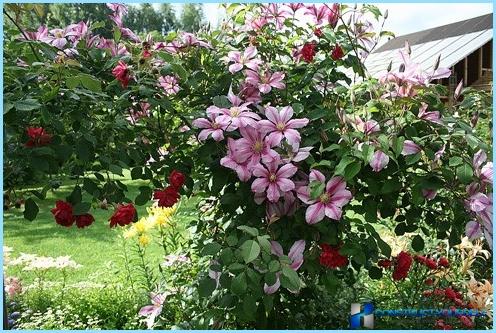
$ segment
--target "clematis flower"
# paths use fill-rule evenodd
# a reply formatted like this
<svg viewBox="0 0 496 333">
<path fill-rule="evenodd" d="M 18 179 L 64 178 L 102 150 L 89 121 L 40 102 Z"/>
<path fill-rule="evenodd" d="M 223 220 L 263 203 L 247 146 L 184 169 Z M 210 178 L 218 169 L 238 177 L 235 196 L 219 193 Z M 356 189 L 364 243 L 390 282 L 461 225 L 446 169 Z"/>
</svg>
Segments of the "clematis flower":
<svg viewBox="0 0 496 333">
<path fill-rule="evenodd" d="M 340 11 L 340 4 L 338 3 L 334 3 L 329 9 L 328 15 L 328 19 L 329 25 L 333 28 L 335 28 L 337 25 L 339 19 Z"/>
<path fill-rule="evenodd" d="M 421 119 L 433 122 L 438 124 L 443 125 L 443 121 L 441 120 L 440 113 L 441 112 L 437 111 L 426 112 L 428 106 L 427 104 L 422 102 L 420 109 L 419 107 L 418 117 Z"/>
<path fill-rule="evenodd" d="M 240 87 L 240 95 L 246 102 L 255 103 L 260 103 L 262 100 L 259 89 L 255 86 L 252 85 L 245 82 L 243 82 Z"/>
<path fill-rule="evenodd" d="M 152 105 L 146 102 L 141 102 L 139 103 L 141 110 L 130 110 L 130 114 L 131 115 L 126 118 L 131 124 L 136 124 L 138 120 L 149 117 L 151 115 L 150 114 L 149 110 L 151 106 Z"/>
<path fill-rule="evenodd" d="M 112 73 L 116 79 L 120 82 L 121 82 L 122 87 L 125 88 L 128 86 L 130 80 L 130 76 L 128 67 L 126 63 L 125 63 L 121 60 L 120 59 L 117 65 L 112 71 Z"/>
<path fill-rule="evenodd" d="M 223 131 L 225 131 L 229 125 L 229 121 L 227 118 L 223 118 L 212 112 L 207 112 L 208 119 L 204 118 L 199 118 L 194 120 L 192 124 L 195 127 L 203 129 L 199 134 L 197 138 L 201 141 L 205 141 L 210 134 L 215 141 L 220 141 L 224 139 Z"/>
<path fill-rule="evenodd" d="M 300 268 L 303 263 L 304 259 L 303 254 L 305 249 L 306 243 L 304 240 L 297 240 L 291 247 L 288 256 L 291 262 L 290 266 L 289 266 L 292 270 L 296 271 Z M 276 275 L 276 282 L 270 286 L 265 283 L 264 286 L 264 292 L 267 294 L 272 294 L 276 292 L 279 288 L 281 284 L 279 279 L 280 273 L 279 271 Z M 283 256 L 284 254 L 282 247 L 279 242 L 275 241 L 271 241 L 271 253 L 279 257 Z"/>
<path fill-rule="evenodd" d="M 318 6 L 314 4 L 313 5 L 307 6 L 306 5 L 306 10 L 305 15 L 311 15 L 314 22 L 314 23 L 319 25 L 323 23 L 323 20 L 327 17 L 329 13 L 329 9 L 326 5 L 322 5 Z"/>
<path fill-rule="evenodd" d="M 266 17 L 259 17 L 252 20 L 251 19 L 250 26 L 252 30 L 257 31 L 259 30 L 268 23 L 268 21 Z"/>
<path fill-rule="evenodd" d="M 46 26 L 42 25 L 40 26 L 39 26 L 36 32 L 32 32 L 26 31 L 24 32 L 25 34 L 28 38 L 28 40 L 45 41 L 48 36 L 48 29 Z M 20 37 L 23 38 L 24 38 L 24 36 Z"/>
<path fill-rule="evenodd" d="M 493 172 L 493 163 L 489 162 L 485 163 L 487 159 L 487 154 L 482 150 L 480 150 L 474 155 L 472 163 L 476 176 L 480 179 L 482 183 L 492 184 Z"/>
<path fill-rule="evenodd" d="M 319 222 L 326 216 L 334 220 L 340 220 L 342 213 L 342 207 L 350 201 L 352 197 L 351 192 L 346 189 L 346 183 L 342 177 L 332 177 L 327 183 L 324 192 L 316 199 L 310 199 L 310 188 L 307 186 L 303 186 L 297 189 L 297 196 L 305 203 L 310 205 L 306 211 L 305 217 L 308 224 L 314 224 Z M 323 183 L 325 182 L 325 176 L 320 171 L 312 169 L 309 178 L 310 182 L 316 181 Z"/>
<path fill-rule="evenodd" d="M 286 164 L 278 168 L 280 161 L 281 160 L 275 159 L 265 164 L 266 164 L 266 168 L 261 164 L 256 165 L 253 169 L 253 174 L 256 178 L 253 182 L 251 186 L 252 191 L 258 193 L 267 193 L 267 199 L 271 202 L 276 202 L 280 199 L 281 194 L 293 190 L 295 186 L 294 182 L 289 179 L 291 177 L 296 173 L 297 169 L 293 164 Z"/>
<path fill-rule="evenodd" d="M 437 190 L 433 189 L 422 189 L 422 194 L 427 200 L 431 200 L 435 198 L 437 194 Z"/>
<path fill-rule="evenodd" d="M 230 51 L 228 54 L 228 60 L 234 63 L 229 66 L 229 71 L 233 74 L 243 69 L 245 66 L 250 69 L 256 71 L 258 70 L 258 66 L 261 64 L 261 60 L 255 58 L 257 54 L 257 50 L 255 46 L 250 46 L 242 53 L 238 51 Z"/>
<path fill-rule="evenodd" d="M 305 6 L 303 3 L 291 3 L 293 2 L 285 4 L 293 13 L 295 13 L 299 10 L 306 7 Z"/>
<path fill-rule="evenodd" d="M 465 233 L 469 240 L 473 241 L 473 240 L 481 237 L 482 235 L 482 229 L 480 225 L 477 221 L 469 221 L 466 225 L 465 229 Z"/>
<path fill-rule="evenodd" d="M 369 135 L 373 133 L 381 131 L 380 130 L 380 126 L 378 122 L 374 120 L 370 119 L 365 122 L 358 116 L 356 115 L 352 115 L 347 118 L 350 123 L 351 123 L 352 127 L 366 135 Z"/>
<path fill-rule="evenodd" d="M 220 160 L 220 164 L 225 167 L 233 170 L 237 172 L 238 178 L 242 181 L 248 181 L 251 177 L 251 168 L 248 167 L 248 162 L 240 163 L 238 157 L 236 150 L 236 143 L 234 139 L 229 138 L 227 143 L 228 147 L 228 155 L 224 157 Z"/>
<path fill-rule="evenodd" d="M 377 172 L 381 171 L 384 167 L 386 167 L 389 161 L 389 157 L 386 154 L 379 150 L 378 150 L 376 151 L 375 151 L 369 164 L 372 167 L 373 171 Z"/>
<path fill-rule="evenodd" d="M 265 15 L 266 19 L 273 20 L 277 28 L 277 29 L 281 29 L 283 26 L 285 20 L 290 14 L 286 11 L 279 4 L 273 3 L 271 3 L 263 7 L 263 11 Z"/>
<path fill-rule="evenodd" d="M 300 148 L 299 145 L 294 146 L 288 145 L 286 151 L 285 149 L 286 155 L 280 160 L 284 163 L 296 162 L 300 162 L 304 160 L 310 156 L 310 151 L 314 148 L 312 147 L 304 147 Z"/>
<path fill-rule="evenodd" d="M 142 316 L 147 317 L 145 321 L 148 329 L 152 329 L 156 318 L 162 313 L 163 307 L 164 302 L 166 301 L 167 293 L 160 294 L 156 293 L 150 293 L 151 305 L 147 305 L 143 307 L 139 310 L 139 315 Z"/>
<path fill-rule="evenodd" d="M 77 35 L 76 34 L 76 32 L 65 29 L 56 28 L 58 29 L 53 29 L 49 31 L 50 33 L 49 35 L 43 38 L 43 41 L 59 49 L 63 49 L 65 46 L 69 41 L 69 37 Z"/>
<path fill-rule="evenodd" d="M 268 70 L 263 72 L 259 72 L 251 70 L 246 70 L 245 72 L 246 78 L 246 82 L 258 88 L 260 92 L 265 94 L 270 92 L 274 88 L 279 89 L 283 89 L 286 87 L 283 81 L 285 74 L 281 72 L 276 72 L 271 74 Z"/>
<path fill-rule="evenodd" d="M 186 32 L 182 32 L 180 36 L 182 44 L 180 49 L 188 48 L 191 46 L 201 47 L 204 48 L 211 49 L 212 47 L 209 43 L 198 39 L 194 34 Z"/>
<path fill-rule="evenodd" d="M 268 120 L 261 120 L 259 123 L 261 130 L 269 134 L 267 139 L 271 146 L 278 146 L 284 137 L 291 146 L 298 146 L 302 138 L 296 128 L 301 128 L 307 125 L 309 121 L 307 118 L 297 119 L 291 119 L 293 115 L 293 109 L 289 106 L 284 107 L 279 111 L 274 107 L 269 106 L 265 110 L 265 114 Z"/>
<path fill-rule="evenodd" d="M 166 96 L 173 95 L 177 93 L 180 89 L 177 78 L 174 76 L 168 75 L 166 76 L 160 76 L 158 80 L 160 85 L 165 91 Z"/>
<path fill-rule="evenodd" d="M 231 89 L 228 94 L 228 100 L 233 104 L 229 109 L 225 108 L 219 108 L 217 109 L 220 114 L 218 120 L 223 123 L 228 123 L 227 131 L 232 131 L 244 127 L 248 126 L 257 127 L 257 120 L 261 120 L 260 116 L 250 110 L 247 106 L 251 104 L 250 102 L 242 103 L 242 100 L 237 96 L 232 93 Z"/>
<path fill-rule="evenodd" d="M 410 140 L 405 140 L 404 143 L 403 149 L 401 153 L 402 155 L 406 156 L 416 154 L 421 151 L 421 148 L 414 142 Z"/>
<path fill-rule="evenodd" d="M 238 159 L 241 163 L 248 161 L 248 165 L 254 166 L 262 160 L 264 162 L 270 162 L 272 159 L 279 158 L 278 153 L 271 149 L 272 147 L 266 138 L 263 132 L 251 126 L 248 126 L 240 129 L 240 131 L 242 138 L 235 141 L 236 151 Z"/>
<path fill-rule="evenodd" d="M 270 202 L 267 202 L 266 214 L 268 221 L 269 219 L 269 224 L 283 216 L 291 216 L 295 213 L 298 206 L 296 198 L 292 191 L 289 191 L 284 193 L 279 201 L 274 203 Z M 264 198 L 266 197 L 262 194 Z"/>
</svg>

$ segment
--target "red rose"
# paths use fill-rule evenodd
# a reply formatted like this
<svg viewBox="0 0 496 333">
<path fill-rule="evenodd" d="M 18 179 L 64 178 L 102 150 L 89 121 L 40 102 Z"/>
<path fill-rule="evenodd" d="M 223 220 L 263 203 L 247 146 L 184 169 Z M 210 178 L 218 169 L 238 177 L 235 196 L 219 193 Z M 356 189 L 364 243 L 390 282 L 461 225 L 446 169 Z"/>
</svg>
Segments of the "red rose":
<svg viewBox="0 0 496 333">
<path fill-rule="evenodd" d="M 176 170 L 173 170 L 170 174 L 168 178 L 169 184 L 174 188 L 178 190 L 182 187 L 185 181 L 185 177 L 184 174 Z"/>
<path fill-rule="evenodd" d="M 451 288 L 446 288 L 444 291 L 445 296 L 450 299 L 454 301 L 457 297 L 457 293 Z"/>
<path fill-rule="evenodd" d="M 318 38 L 322 37 L 323 34 L 321 29 L 320 28 L 316 28 L 314 31 L 315 36 L 320 37 Z"/>
<path fill-rule="evenodd" d="M 429 267 L 427 268 L 434 270 L 432 269 L 437 269 L 437 267 L 438 267 L 436 262 L 432 259 L 431 258 L 427 258 L 425 262 L 425 266 Z"/>
<path fill-rule="evenodd" d="M 312 62 L 316 53 L 316 46 L 314 42 L 310 42 L 312 43 L 305 43 L 301 51 L 301 54 L 304 60 L 309 63 Z"/>
<path fill-rule="evenodd" d="M 441 257 L 438 262 L 439 266 L 445 267 L 449 267 L 449 262 L 447 258 L 443 257 Z"/>
<path fill-rule="evenodd" d="M 401 251 L 396 258 L 396 263 L 394 271 L 392 276 L 394 280 L 402 280 L 406 278 L 410 269 L 412 262 L 413 261 L 411 256 L 407 252 Z"/>
<path fill-rule="evenodd" d="M 464 315 L 463 315 L 459 317 L 459 319 L 463 326 L 470 328 L 474 326 L 474 324 L 472 320 L 468 317 Z"/>
<path fill-rule="evenodd" d="M 79 228 L 83 228 L 89 226 L 95 221 L 94 217 L 90 214 L 85 214 L 83 215 L 79 215 L 75 216 L 75 218 L 76 226 Z"/>
<path fill-rule="evenodd" d="M 56 201 L 56 206 L 51 211 L 54 216 L 55 219 L 57 224 L 67 227 L 71 227 L 74 222 L 73 209 L 71 204 L 67 202 L 61 200 L 57 200 L 59 201 Z"/>
<path fill-rule="evenodd" d="M 415 261 L 416 261 L 422 264 L 426 264 L 427 258 L 424 256 L 417 255 L 414 257 Z"/>
<path fill-rule="evenodd" d="M 28 134 L 29 139 L 25 144 L 26 147 L 44 146 L 50 143 L 53 136 L 47 133 L 46 133 L 45 129 L 41 127 L 28 127 L 26 130 L 27 136 Z"/>
<path fill-rule="evenodd" d="M 434 282 L 432 278 L 427 278 L 424 282 L 426 285 L 431 286 L 432 286 Z"/>
<path fill-rule="evenodd" d="M 117 65 L 112 71 L 112 73 L 117 80 L 121 82 L 122 87 L 125 88 L 128 86 L 130 79 L 129 71 L 127 65 L 127 64 L 120 60 Z"/>
<path fill-rule="evenodd" d="M 171 207 L 176 203 L 178 202 L 180 196 L 176 188 L 170 186 L 165 189 L 166 190 L 160 191 L 155 191 L 153 197 L 156 200 L 158 200 L 158 206 L 163 207 Z"/>
<path fill-rule="evenodd" d="M 333 269 L 347 266 L 349 262 L 347 257 L 340 254 L 339 251 L 340 247 L 331 246 L 327 244 L 321 244 L 322 251 L 320 255 L 319 261 L 322 266 Z"/>
<path fill-rule="evenodd" d="M 124 226 L 129 224 L 135 219 L 136 215 L 136 210 L 133 204 L 131 202 L 130 204 L 124 205 L 119 204 L 116 209 L 114 213 L 109 220 L 110 220 L 110 227 L 114 227 L 117 225 Z"/>
<path fill-rule="evenodd" d="M 383 259 L 378 261 L 378 266 L 384 268 L 390 268 L 392 265 L 393 264 L 391 260 L 385 259 Z"/>
<path fill-rule="evenodd" d="M 331 58 L 336 61 L 337 60 L 341 59 L 344 55 L 344 53 L 341 47 L 337 44 L 336 44 L 331 54 Z"/>
</svg>

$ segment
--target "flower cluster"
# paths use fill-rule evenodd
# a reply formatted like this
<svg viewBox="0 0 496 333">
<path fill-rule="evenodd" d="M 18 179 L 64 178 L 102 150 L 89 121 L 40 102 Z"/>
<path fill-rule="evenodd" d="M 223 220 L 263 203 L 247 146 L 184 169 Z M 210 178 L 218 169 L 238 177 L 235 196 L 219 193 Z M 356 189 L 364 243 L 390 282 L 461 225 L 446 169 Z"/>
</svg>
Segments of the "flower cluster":
<svg viewBox="0 0 496 333">
<path fill-rule="evenodd" d="M 171 207 L 179 201 L 180 196 L 179 191 L 184 184 L 186 179 L 183 173 L 182 173 L 174 169 L 170 174 L 168 178 L 169 186 L 162 190 L 156 190 L 153 195 L 153 198 L 156 200 L 159 207 Z"/>
<path fill-rule="evenodd" d="M 35 147 L 44 146 L 50 144 L 52 137 L 52 135 L 47 133 L 45 129 L 41 127 L 28 127 L 26 130 L 27 135 L 29 138 L 27 142 L 26 141 L 25 146 L 31 148 L 31 147 Z"/>
</svg>

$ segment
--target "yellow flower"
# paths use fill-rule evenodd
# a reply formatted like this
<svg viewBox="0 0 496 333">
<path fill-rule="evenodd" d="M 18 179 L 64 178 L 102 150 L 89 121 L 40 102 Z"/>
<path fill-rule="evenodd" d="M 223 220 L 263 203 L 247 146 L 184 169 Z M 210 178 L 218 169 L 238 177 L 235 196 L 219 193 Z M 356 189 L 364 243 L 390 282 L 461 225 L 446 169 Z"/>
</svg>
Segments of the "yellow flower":
<svg viewBox="0 0 496 333">
<path fill-rule="evenodd" d="M 150 238 L 147 234 L 143 234 L 139 236 L 138 241 L 140 245 L 145 247 L 146 246 L 150 243 L 151 239 Z"/>
<path fill-rule="evenodd" d="M 177 206 L 169 207 L 164 207 L 152 206 L 147 209 L 149 216 L 150 219 L 154 225 L 163 226 L 170 224 L 171 220 L 171 218 L 174 214 L 176 212 Z"/>
<path fill-rule="evenodd" d="M 124 231 L 123 236 L 126 239 L 132 238 L 136 236 L 137 232 L 135 227 L 134 229 L 134 225 Z"/>
<path fill-rule="evenodd" d="M 135 228 L 138 234 L 142 234 L 153 228 L 153 224 L 151 224 L 148 218 L 141 218 L 139 221 L 134 224 L 134 228 Z"/>
</svg>

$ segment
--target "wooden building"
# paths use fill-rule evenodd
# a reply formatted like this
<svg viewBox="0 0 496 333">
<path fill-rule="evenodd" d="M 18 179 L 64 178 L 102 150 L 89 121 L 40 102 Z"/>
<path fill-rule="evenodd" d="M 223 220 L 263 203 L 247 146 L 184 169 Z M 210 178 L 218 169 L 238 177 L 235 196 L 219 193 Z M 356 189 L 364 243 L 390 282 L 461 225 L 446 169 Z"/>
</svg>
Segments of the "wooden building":
<svg viewBox="0 0 496 333">
<path fill-rule="evenodd" d="M 420 64 L 424 70 L 432 70 L 437 58 L 441 55 L 439 67 L 451 68 L 452 72 L 451 78 L 445 79 L 440 83 L 448 86 L 451 93 L 462 78 L 465 87 L 469 86 L 488 91 L 492 90 L 492 40 L 493 34 L 492 13 L 481 16 L 442 26 L 397 37 L 384 44 L 368 57 L 365 62 L 367 69 L 372 76 L 379 76 L 387 70 L 391 61 L 393 69 L 397 69 L 402 62 L 398 52 L 404 47 L 406 40 L 410 44 L 412 61 Z"/>
</svg>

